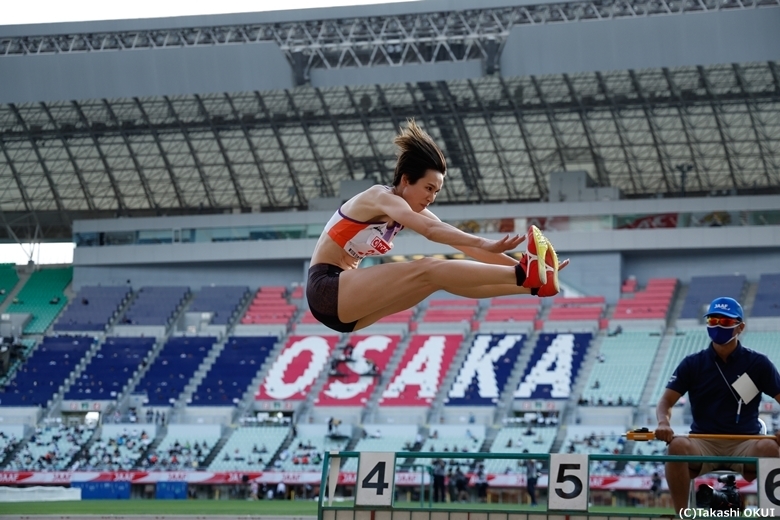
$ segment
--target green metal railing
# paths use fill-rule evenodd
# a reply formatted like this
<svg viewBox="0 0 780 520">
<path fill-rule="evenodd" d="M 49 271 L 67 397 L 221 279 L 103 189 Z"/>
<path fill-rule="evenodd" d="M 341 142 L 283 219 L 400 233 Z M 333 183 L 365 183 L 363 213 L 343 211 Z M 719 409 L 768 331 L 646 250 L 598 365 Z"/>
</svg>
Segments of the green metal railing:
<svg viewBox="0 0 780 520">
<path fill-rule="evenodd" d="M 400 511 L 409 512 L 409 507 L 398 508 L 393 500 L 392 507 L 363 507 L 352 504 L 342 505 L 329 505 L 325 503 L 331 462 L 337 457 L 340 463 L 343 459 L 360 457 L 361 452 L 351 452 L 325 453 L 323 461 L 321 481 L 318 503 L 318 520 L 344 520 L 344 516 L 332 515 L 325 519 L 325 513 L 329 511 Z M 594 461 L 637 462 L 654 462 L 658 463 L 675 462 L 705 462 L 727 464 L 758 464 L 758 457 L 717 457 L 683 456 L 633 455 L 615 454 L 587 454 L 588 465 Z M 549 463 L 550 453 L 465 453 L 443 452 L 394 452 L 396 461 L 406 459 L 438 459 L 493 460 L 533 460 Z M 461 520 L 455 513 L 465 513 L 466 509 L 440 507 L 434 508 L 431 498 L 432 492 L 432 478 L 427 481 L 428 499 L 427 506 L 424 499 L 426 484 L 424 476 L 426 471 L 432 475 L 432 465 L 414 464 L 410 467 L 420 468 L 421 472 L 419 508 L 413 511 L 432 511 L 448 515 L 444 517 L 427 516 L 427 520 Z M 614 513 L 590 512 L 590 506 L 588 512 L 578 511 L 557 511 L 547 514 L 541 508 L 538 513 L 550 516 L 565 515 L 619 517 L 632 516 L 657 517 L 661 514 Z M 482 513 L 494 513 L 498 515 L 507 515 L 508 509 L 495 507 L 491 509 L 489 504 L 480 504 L 478 511 Z M 386 517 L 363 516 L 358 514 L 349 517 L 353 520 L 383 520 Z M 404 520 L 417 520 L 413 517 L 404 516 Z M 392 514 L 386 519 L 394 520 Z M 489 515 L 483 520 L 490 520 Z"/>
</svg>

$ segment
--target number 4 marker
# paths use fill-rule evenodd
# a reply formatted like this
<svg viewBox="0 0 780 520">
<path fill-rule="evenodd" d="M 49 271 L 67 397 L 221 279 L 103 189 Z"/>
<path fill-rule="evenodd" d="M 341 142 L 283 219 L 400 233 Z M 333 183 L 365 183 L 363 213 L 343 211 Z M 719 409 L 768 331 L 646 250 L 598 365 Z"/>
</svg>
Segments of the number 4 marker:
<svg viewBox="0 0 780 520">
<path fill-rule="evenodd" d="M 357 479 L 358 483 L 355 500 L 355 506 L 383 506 L 388 507 L 392 506 L 395 475 L 395 452 L 364 452 L 360 455 Z"/>
</svg>

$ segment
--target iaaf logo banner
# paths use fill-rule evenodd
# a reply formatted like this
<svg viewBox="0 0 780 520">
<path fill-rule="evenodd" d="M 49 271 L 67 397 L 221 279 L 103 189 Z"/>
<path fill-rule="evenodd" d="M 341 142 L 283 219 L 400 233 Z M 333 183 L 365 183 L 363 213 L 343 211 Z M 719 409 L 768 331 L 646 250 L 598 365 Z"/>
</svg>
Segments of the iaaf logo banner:
<svg viewBox="0 0 780 520">
<path fill-rule="evenodd" d="M 71 479 L 71 473 L 69 472 L 57 472 L 52 475 L 52 482 L 70 483 Z"/>
<path fill-rule="evenodd" d="M 0 483 L 14 483 L 18 481 L 24 480 L 32 476 L 32 473 L 16 473 L 0 472 Z"/>
<path fill-rule="evenodd" d="M 339 476 L 338 483 L 344 485 L 352 485 L 356 484 L 357 480 L 357 472 L 340 472 Z"/>
<path fill-rule="evenodd" d="M 233 482 L 237 483 L 242 482 L 243 473 L 228 473 L 227 480 L 229 482 L 233 483 Z"/>
</svg>

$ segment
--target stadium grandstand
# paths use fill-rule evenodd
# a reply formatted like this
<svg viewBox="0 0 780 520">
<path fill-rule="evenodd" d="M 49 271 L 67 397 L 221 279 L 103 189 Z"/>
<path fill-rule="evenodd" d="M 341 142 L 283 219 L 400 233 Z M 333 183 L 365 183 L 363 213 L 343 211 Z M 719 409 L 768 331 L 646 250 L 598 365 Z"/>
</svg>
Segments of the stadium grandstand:
<svg viewBox="0 0 780 520">
<path fill-rule="evenodd" d="M 482 453 L 661 453 L 659 443 L 632 443 L 620 435 L 630 429 L 655 426 L 655 406 L 676 363 L 708 344 L 702 314 L 712 298 L 731 295 L 744 305 L 747 327 L 742 342 L 780 364 L 780 0 L 674 2 L 667 0 L 544 1 L 434 0 L 279 12 L 0 27 L 0 242 L 73 242 L 73 265 L 0 264 L 0 482 L 18 486 L 130 480 L 134 496 L 153 495 L 175 480 L 188 483 L 190 497 L 225 497 L 239 474 L 266 486 L 288 483 L 287 498 L 319 492 L 323 453 L 335 450 Z M 523 296 L 473 300 L 442 293 L 352 334 L 339 334 L 318 323 L 306 304 L 304 282 L 314 244 L 334 210 L 370 185 L 392 183 L 395 160 L 394 134 L 412 117 L 442 146 L 450 167 L 434 211 L 444 222 L 491 239 L 537 225 L 571 263 L 561 274 L 562 293 L 549 299 Z M 460 260 L 464 255 L 407 231 L 399 236 L 392 253 L 363 263 L 408 262 L 427 256 Z M 592 475 L 621 477 L 613 487 L 650 501 L 648 476 L 662 469 L 649 463 L 594 466 Z M 524 467 L 493 459 L 483 468 L 490 476 L 524 474 Z M 779 425 L 780 404 L 764 398 L 760 412 L 772 431 Z M 447 471 L 474 474 L 481 469 L 469 457 L 446 460 Z M 674 428 L 683 432 L 692 419 L 684 399 L 673 414 Z M 99 498 L 117 492 L 109 485 L 82 492 Z M 355 476 L 355 460 L 343 464 L 342 473 Z M 399 471 L 414 471 L 416 458 L 408 458 Z"/>
</svg>

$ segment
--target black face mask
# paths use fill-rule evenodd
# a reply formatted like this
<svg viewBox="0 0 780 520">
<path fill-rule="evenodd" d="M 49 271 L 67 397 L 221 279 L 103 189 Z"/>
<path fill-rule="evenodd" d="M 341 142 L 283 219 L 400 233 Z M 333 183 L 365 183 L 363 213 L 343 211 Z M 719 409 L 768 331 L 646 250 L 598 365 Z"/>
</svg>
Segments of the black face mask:
<svg viewBox="0 0 780 520">
<path fill-rule="evenodd" d="M 720 326 L 707 327 L 708 333 L 713 343 L 721 345 L 725 345 L 729 343 L 732 339 L 736 339 L 738 337 L 738 333 L 735 337 L 734 332 L 738 325 L 730 328 L 724 328 Z"/>
</svg>

